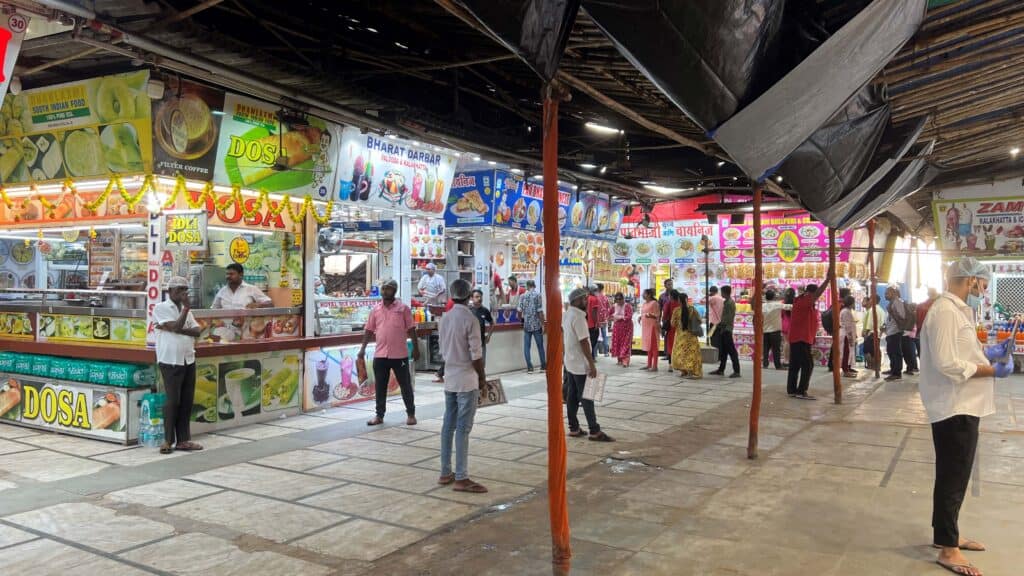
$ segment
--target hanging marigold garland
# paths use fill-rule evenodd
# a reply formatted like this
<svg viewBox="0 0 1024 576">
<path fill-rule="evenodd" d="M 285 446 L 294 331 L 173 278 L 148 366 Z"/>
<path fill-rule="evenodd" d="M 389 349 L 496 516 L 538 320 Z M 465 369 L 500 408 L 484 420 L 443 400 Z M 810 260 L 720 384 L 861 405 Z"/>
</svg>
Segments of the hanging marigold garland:
<svg viewBox="0 0 1024 576">
<path fill-rule="evenodd" d="M 186 179 L 180 173 L 176 178 L 172 192 L 161 205 L 161 209 L 173 209 L 177 204 L 179 197 L 183 195 L 187 206 L 194 210 L 211 203 L 218 212 L 225 212 L 233 203 L 244 218 L 251 219 L 261 212 L 265 206 L 269 215 L 276 217 L 286 210 L 296 224 L 308 213 L 320 224 L 328 224 L 333 208 L 333 200 L 328 201 L 323 214 L 317 211 L 312 198 L 308 195 L 301 201 L 294 200 L 287 195 L 277 202 L 272 200 L 268 191 L 262 188 L 251 202 L 244 196 L 240 186 L 232 186 L 231 192 L 218 200 L 212 183 L 207 182 L 197 196 L 188 192 Z M 119 174 L 113 174 L 101 194 L 83 205 L 86 210 L 95 215 L 108 201 L 112 193 L 116 190 L 131 212 L 143 201 L 147 194 L 157 190 L 156 179 L 152 174 L 144 176 L 141 186 L 135 194 L 129 193 Z M 31 188 L 35 197 L 50 217 L 54 217 L 55 210 L 69 193 L 75 198 L 79 195 L 74 182 L 69 178 L 62 183 L 61 194 L 55 202 L 48 199 L 33 184 Z M 0 185 L 0 199 L 7 208 L 12 208 L 15 204 L 7 195 L 6 190 Z M 293 203 L 300 204 L 297 210 Z"/>
</svg>

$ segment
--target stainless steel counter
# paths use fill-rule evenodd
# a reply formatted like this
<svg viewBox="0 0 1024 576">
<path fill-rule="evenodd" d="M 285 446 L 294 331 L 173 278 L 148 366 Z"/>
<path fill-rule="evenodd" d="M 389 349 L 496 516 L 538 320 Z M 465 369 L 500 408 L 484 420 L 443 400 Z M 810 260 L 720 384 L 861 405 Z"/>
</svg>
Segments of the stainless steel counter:
<svg viewBox="0 0 1024 576">
<path fill-rule="evenodd" d="M 0 312 L 13 312 L 32 313 L 78 315 L 124 318 L 146 318 L 146 311 L 142 309 L 106 308 L 83 306 L 76 306 L 58 303 L 44 304 L 38 301 L 15 302 L 11 301 L 0 301 Z"/>
</svg>

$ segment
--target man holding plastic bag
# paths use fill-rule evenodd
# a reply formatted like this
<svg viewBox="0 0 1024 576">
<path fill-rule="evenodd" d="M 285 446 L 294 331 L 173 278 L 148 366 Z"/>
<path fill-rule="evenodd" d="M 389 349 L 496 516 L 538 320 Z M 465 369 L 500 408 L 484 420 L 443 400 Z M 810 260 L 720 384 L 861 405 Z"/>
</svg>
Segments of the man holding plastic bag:
<svg viewBox="0 0 1024 576">
<path fill-rule="evenodd" d="M 562 325 L 564 356 L 566 400 L 570 437 L 581 437 L 586 434 L 581 428 L 577 415 L 581 403 L 588 425 L 589 433 L 588 438 L 593 441 L 609 442 L 614 440 L 602 431 L 597 421 L 594 401 L 583 397 L 588 377 L 597 378 L 596 364 L 593 356 L 586 312 L 589 293 L 585 288 L 578 288 L 569 295 L 569 306 L 564 316 Z"/>
<path fill-rule="evenodd" d="M 976 337 L 974 309 L 987 288 L 992 275 L 987 267 L 974 258 L 963 258 L 951 265 L 947 273 L 947 292 L 933 303 L 923 323 L 921 334 L 922 360 L 919 390 L 931 425 L 936 459 L 932 522 L 934 546 L 941 550 L 935 562 L 958 574 L 976 575 L 982 572 L 969 563 L 962 550 L 980 551 L 986 549 L 980 543 L 960 537 L 958 522 L 959 511 L 971 476 L 977 444 L 980 419 L 995 412 L 993 377 L 1004 378 L 1012 374 L 1014 366 L 1008 345 L 1002 343 L 983 348 Z"/>
</svg>

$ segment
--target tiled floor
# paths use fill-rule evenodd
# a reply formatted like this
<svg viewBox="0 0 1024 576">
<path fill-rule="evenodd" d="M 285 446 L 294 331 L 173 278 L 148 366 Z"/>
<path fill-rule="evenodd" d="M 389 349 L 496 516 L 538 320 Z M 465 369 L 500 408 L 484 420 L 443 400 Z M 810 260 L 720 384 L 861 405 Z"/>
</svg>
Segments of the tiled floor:
<svg viewBox="0 0 1024 576">
<path fill-rule="evenodd" d="M 547 397 L 541 375 L 503 375 L 510 402 L 480 410 L 471 437 L 470 474 L 490 488 L 487 494 L 460 493 L 438 483 L 442 398 L 427 376 L 419 379 L 419 425 L 404 426 L 400 399 L 390 400 L 387 426 L 369 429 L 362 423 L 373 411 L 370 403 L 288 418 L 197 437 L 207 450 L 162 456 L 152 449 L 125 447 L 0 424 L 0 574 L 135 574 L 227 575 L 430 573 L 420 562 L 450 568 L 455 557 L 468 574 L 549 573 L 546 484 L 548 477 Z M 899 545 L 915 551 L 915 534 L 928 532 L 907 517 L 926 515 L 934 455 L 912 380 L 887 386 L 866 380 L 847 383 L 851 405 L 837 407 L 828 402 L 788 402 L 781 394 L 781 374 L 767 372 L 757 460 L 744 459 L 750 381 L 709 378 L 701 381 L 609 367 L 608 391 L 597 412 L 602 428 L 619 441 L 609 444 L 567 437 L 571 521 L 579 571 L 607 574 L 793 574 L 927 573 L 927 551 L 899 553 Z M 980 536 L 995 544 L 1024 527 L 1019 514 L 1024 511 L 1024 444 L 1015 415 L 1024 411 L 1024 383 L 1015 379 L 1000 387 L 1000 415 L 984 428 L 979 448 L 979 492 L 966 509 Z M 866 520 L 887 530 L 852 534 L 844 528 Z M 988 567 L 1014 556 L 998 551 L 984 556 Z"/>
</svg>

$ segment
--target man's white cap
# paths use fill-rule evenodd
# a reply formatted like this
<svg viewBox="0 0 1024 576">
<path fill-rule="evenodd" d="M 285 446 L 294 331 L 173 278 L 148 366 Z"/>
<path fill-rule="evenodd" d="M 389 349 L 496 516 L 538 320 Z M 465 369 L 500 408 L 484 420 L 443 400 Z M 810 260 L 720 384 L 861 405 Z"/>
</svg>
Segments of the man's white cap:
<svg viewBox="0 0 1024 576">
<path fill-rule="evenodd" d="M 975 258 L 971 257 L 963 257 L 950 265 L 947 275 L 948 278 L 955 278 L 972 277 L 981 278 L 991 282 L 992 278 L 992 273 L 990 268 Z"/>
<path fill-rule="evenodd" d="M 436 271 L 436 266 L 435 264 L 431 262 L 426 265 L 426 269 L 429 270 Z"/>
<path fill-rule="evenodd" d="M 189 288 L 189 283 L 187 279 L 181 276 L 174 276 L 168 281 L 167 288 Z"/>
</svg>

